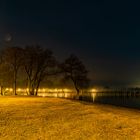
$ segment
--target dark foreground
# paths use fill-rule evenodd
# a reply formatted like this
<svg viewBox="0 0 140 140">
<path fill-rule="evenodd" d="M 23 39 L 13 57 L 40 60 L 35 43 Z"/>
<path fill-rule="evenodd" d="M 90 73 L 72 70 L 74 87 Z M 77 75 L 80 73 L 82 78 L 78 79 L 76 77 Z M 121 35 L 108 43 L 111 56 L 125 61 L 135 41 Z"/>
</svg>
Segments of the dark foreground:
<svg viewBox="0 0 140 140">
<path fill-rule="evenodd" d="M 3 140 L 111 140 L 109 139 L 116 140 L 140 140 L 140 112 L 139 110 L 117 107 L 106 105 L 101 105 L 93 104 L 82 102 L 72 101 L 64 99 L 53 98 L 31 97 L 0 97 L 0 139 Z"/>
</svg>

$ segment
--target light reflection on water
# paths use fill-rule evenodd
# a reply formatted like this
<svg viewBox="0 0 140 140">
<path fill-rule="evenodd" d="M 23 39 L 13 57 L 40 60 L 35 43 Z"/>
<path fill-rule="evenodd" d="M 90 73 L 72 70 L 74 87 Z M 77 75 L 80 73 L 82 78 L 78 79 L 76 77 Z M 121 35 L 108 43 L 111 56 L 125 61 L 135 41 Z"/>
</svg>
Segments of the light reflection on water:
<svg viewBox="0 0 140 140">
<path fill-rule="evenodd" d="M 91 89 L 89 92 L 85 91 L 80 94 L 79 99 L 80 100 L 96 103 L 110 104 L 115 105 L 129 107 L 139 108 L 140 110 L 140 89 L 139 91 L 135 90 L 136 91 L 132 90 L 133 91 L 129 90 L 128 91 L 123 90 L 123 92 L 116 92 L 118 91 L 112 92 L 101 92 L 96 89 Z M 73 91 L 69 89 L 47 89 L 43 88 L 38 90 L 38 96 L 47 97 L 65 98 L 75 99 L 76 97 L 76 93 Z M 30 89 L 22 89 L 18 88 L 17 91 L 18 94 L 21 95 L 28 95 L 27 92 Z M 11 94 L 13 90 L 12 88 L 7 88 L 6 87 L 5 92 L 6 90 L 5 95 L 9 95 L 8 92 Z"/>
<path fill-rule="evenodd" d="M 129 97 L 125 96 L 120 96 L 110 95 L 112 94 L 105 95 L 94 92 L 87 92 L 89 93 L 82 94 L 80 95 L 79 100 L 81 100 L 91 102 L 97 103 L 110 104 L 120 106 L 130 107 L 139 108 L 140 110 L 140 96 L 132 96 L 134 97 L 128 96 Z M 62 93 L 48 93 L 50 94 L 45 93 L 46 96 L 53 97 L 66 98 L 75 99 L 76 94 L 74 93 L 67 92 L 65 93 L 60 92 Z M 41 94 L 40 95 L 41 97 Z M 44 97 L 44 94 L 43 95 Z"/>
<path fill-rule="evenodd" d="M 140 97 L 128 97 L 118 96 L 120 97 L 112 96 L 99 96 L 96 98 L 96 102 L 98 103 L 102 103 L 115 105 L 119 106 L 130 107 L 139 108 L 140 110 Z"/>
</svg>

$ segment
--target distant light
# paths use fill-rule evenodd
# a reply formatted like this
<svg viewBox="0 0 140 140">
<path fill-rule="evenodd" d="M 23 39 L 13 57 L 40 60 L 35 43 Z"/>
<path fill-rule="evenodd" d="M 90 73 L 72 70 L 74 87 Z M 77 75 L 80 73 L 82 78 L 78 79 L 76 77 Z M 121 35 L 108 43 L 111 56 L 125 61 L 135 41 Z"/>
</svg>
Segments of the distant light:
<svg viewBox="0 0 140 140">
<path fill-rule="evenodd" d="M 93 100 L 94 103 L 96 97 L 96 93 L 92 93 L 91 95 Z"/>
<path fill-rule="evenodd" d="M 91 89 L 91 92 L 97 92 L 97 90 L 95 89 Z"/>
<path fill-rule="evenodd" d="M 11 88 L 8 90 L 11 92 L 14 90 Z"/>
<path fill-rule="evenodd" d="M 58 92 L 62 92 L 62 89 L 57 89 Z"/>
<path fill-rule="evenodd" d="M 69 97 L 68 96 L 68 93 L 65 93 L 65 98 Z"/>
<path fill-rule="evenodd" d="M 46 91 L 44 87 L 42 90 L 44 93 Z"/>
<path fill-rule="evenodd" d="M 65 88 L 64 91 L 65 92 L 69 92 L 69 89 Z"/>
<path fill-rule="evenodd" d="M 59 93 L 59 97 L 63 97 L 63 94 L 61 93 Z"/>
<path fill-rule="evenodd" d="M 58 89 L 54 89 L 54 92 L 58 92 Z"/>
<path fill-rule="evenodd" d="M 16 90 L 19 92 L 21 92 L 21 89 L 19 88 Z"/>
<path fill-rule="evenodd" d="M 6 91 L 10 90 L 8 89 L 10 88 L 6 88 Z"/>
<path fill-rule="evenodd" d="M 58 94 L 56 93 L 55 92 L 54 97 L 58 97 Z"/>
<path fill-rule="evenodd" d="M 43 94 L 42 97 L 45 97 L 45 94 Z"/>
</svg>

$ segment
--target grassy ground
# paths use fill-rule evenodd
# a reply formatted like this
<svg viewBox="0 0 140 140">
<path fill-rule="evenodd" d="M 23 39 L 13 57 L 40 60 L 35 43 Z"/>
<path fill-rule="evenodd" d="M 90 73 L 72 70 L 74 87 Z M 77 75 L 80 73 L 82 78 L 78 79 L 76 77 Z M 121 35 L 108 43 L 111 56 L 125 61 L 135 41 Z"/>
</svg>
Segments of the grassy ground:
<svg viewBox="0 0 140 140">
<path fill-rule="evenodd" d="M 119 107 L 115 107 L 107 105 L 95 105 L 83 102 L 79 102 L 62 99 L 54 98 L 44 98 L 38 97 L 40 98 L 26 97 L 0 97 L 0 140 L 140 140 L 140 110 L 128 109 Z"/>
</svg>

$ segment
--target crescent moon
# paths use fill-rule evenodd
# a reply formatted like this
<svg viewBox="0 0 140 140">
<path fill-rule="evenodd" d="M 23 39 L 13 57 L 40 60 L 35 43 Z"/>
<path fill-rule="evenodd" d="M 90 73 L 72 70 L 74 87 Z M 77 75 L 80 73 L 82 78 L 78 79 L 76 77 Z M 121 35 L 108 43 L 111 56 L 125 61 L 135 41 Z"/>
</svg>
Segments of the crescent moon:
<svg viewBox="0 0 140 140">
<path fill-rule="evenodd" d="M 12 36 L 9 34 L 7 34 L 5 38 L 6 43 L 7 42 L 10 42 L 12 40 Z"/>
</svg>

